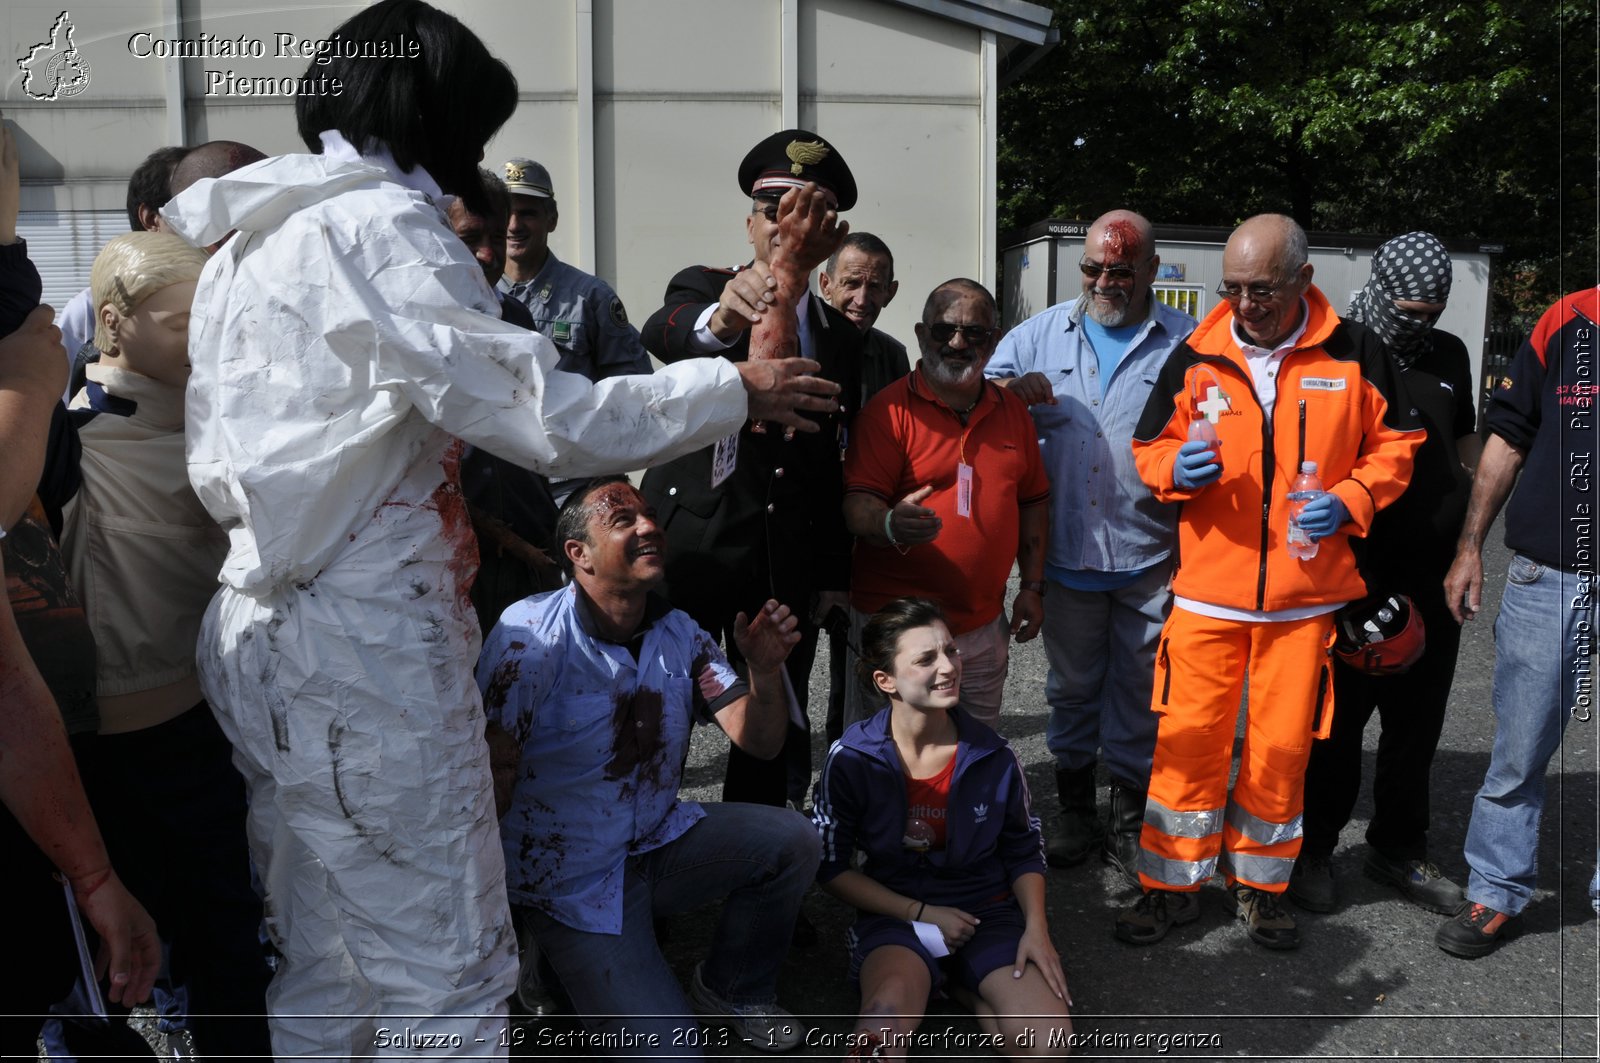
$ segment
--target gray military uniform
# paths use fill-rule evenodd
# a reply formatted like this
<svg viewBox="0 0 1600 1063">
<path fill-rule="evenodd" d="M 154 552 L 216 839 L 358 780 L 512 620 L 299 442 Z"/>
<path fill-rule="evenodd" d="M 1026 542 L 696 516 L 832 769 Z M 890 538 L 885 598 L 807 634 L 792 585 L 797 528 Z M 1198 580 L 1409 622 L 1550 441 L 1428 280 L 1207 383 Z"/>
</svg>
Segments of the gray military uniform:
<svg viewBox="0 0 1600 1063">
<path fill-rule="evenodd" d="M 560 350 L 558 368 L 596 381 L 613 376 L 650 373 L 654 368 L 635 328 L 629 323 L 621 300 L 607 282 L 561 261 L 551 252 L 539 273 L 531 281 L 515 284 L 503 276 L 497 287 L 529 308 L 536 329 Z"/>
</svg>

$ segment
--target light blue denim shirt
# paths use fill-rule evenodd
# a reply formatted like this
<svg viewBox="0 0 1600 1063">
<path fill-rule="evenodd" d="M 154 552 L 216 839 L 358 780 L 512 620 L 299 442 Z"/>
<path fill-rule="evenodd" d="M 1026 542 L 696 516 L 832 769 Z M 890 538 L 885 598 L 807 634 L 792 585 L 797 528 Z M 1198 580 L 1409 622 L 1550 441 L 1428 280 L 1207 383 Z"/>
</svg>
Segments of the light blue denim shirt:
<svg viewBox="0 0 1600 1063">
<path fill-rule="evenodd" d="M 677 800 L 692 725 L 748 692 L 716 643 L 685 614 L 652 597 L 638 640 L 638 661 L 626 646 L 599 638 L 575 586 L 529 598 L 508 608 L 485 642 L 476 673 L 487 714 L 523 746 L 511 804 L 500 825 L 511 902 L 537 908 L 572 928 L 597 933 L 621 933 L 622 884 L 625 859 L 673 842 L 705 815 L 698 803 Z"/>
<path fill-rule="evenodd" d="M 1016 377 L 1039 371 L 1051 381 L 1058 404 L 1030 406 L 1051 488 L 1051 531 L 1046 569 L 1116 573 L 1137 572 L 1165 559 L 1173 548 L 1177 506 L 1158 502 L 1137 475 L 1131 448 L 1132 435 L 1163 363 L 1196 325 L 1191 317 L 1152 298 L 1152 309 L 1106 387 L 1102 388 L 1098 358 L 1085 333 L 1081 298 L 1047 308 L 1008 331 L 984 372 L 993 378 Z"/>
</svg>

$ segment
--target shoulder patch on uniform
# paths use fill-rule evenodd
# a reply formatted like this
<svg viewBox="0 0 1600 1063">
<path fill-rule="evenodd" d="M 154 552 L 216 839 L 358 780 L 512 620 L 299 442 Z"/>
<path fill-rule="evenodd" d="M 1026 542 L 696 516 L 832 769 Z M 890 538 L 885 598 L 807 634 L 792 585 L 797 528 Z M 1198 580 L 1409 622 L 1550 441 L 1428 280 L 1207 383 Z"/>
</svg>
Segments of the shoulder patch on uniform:
<svg viewBox="0 0 1600 1063">
<path fill-rule="evenodd" d="M 626 312 L 620 297 L 613 295 L 611 300 L 610 309 L 610 315 L 613 322 L 617 327 L 625 327 L 629 324 Z"/>
</svg>

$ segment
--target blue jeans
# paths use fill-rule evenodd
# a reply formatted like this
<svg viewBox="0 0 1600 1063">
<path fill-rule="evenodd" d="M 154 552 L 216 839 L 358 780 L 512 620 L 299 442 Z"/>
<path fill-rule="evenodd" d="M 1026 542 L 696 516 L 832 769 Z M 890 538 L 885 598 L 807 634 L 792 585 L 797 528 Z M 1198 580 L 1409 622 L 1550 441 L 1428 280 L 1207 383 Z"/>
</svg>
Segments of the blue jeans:
<svg viewBox="0 0 1600 1063">
<path fill-rule="evenodd" d="M 808 819 L 792 810 L 740 803 L 705 804 L 705 817 L 677 839 L 657 849 L 627 859 L 624 871 L 622 932 L 617 936 L 576 930 L 533 908 L 528 913 L 536 940 L 560 978 L 586 1028 L 593 1034 L 656 1035 L 656 1044 L 607 1047 L 605 1055 L 638 1054 L 700 1058 L 703 1039 L 679 981 L 663 957 L 655 937 L 654 919 L 691 910 L 725 895 L 711 951 L 701 970 L 705 986 L 732 1004 L 765 1004 L 775 1001 L 777 977 L 788 948 L 803 895 L 814 878 L 820 858 L 820 838 Z"/>
<path fill-rule="evenodd" d="M 1496 732 L 1488 772 L 1476 797 L 1463 853 L 1471 869 L 1466 895 L 1468 900 L 1514 916 L 1528 904 L 1536 881 L 1538 826 L 1545 795 L 1545 773 L 1575 706 L 1592 708 L 1596 690 L 1588 666 L 1594 635 L 1593 576 L 1549 568 L 1521 555 L 1513 555 L 1495 628 L 1496 650 L 1493 691 Z"/>
<path fill-rule="evenodd" d="M 1059 770 L 1093 768 L 1097 750 L 1102 750 L 1108 773 L 1116 783 L 1142 791 L 1148 788 L 1159 718 L 1150 710 L 1157 640 L 1171 606 L 1170 565 L 1161 564 L 1132 585 L 1111 591 L 1080 591 L 1052 582 L 1045 599 L 1042 639 L 1049 666 L 1045 690 L 1049 711 L 1046 742 Z"/>
</svg>

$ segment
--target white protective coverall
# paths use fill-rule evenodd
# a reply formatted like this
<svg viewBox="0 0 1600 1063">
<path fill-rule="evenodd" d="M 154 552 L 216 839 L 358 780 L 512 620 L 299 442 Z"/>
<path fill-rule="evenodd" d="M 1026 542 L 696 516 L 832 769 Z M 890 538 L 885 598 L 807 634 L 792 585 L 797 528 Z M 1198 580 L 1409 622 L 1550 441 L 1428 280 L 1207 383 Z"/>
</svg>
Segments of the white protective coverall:
<svg viewBox="0 0 1600 1063">
<path fill-rule="evenodd" d="M 748 405 L 738 372 L 722 358 L 682 362 L 654 375 L 590 381 L 554 370 L 558 351 L 542 336 L 500 322 L 496 295 L 438 207 L 439 189 L 421 168 L 402 174 L 387 155 L 360 157 L 336 134 L 325 134 L 326 154 L 279 156 L 187 189 L 162 212 L 175 231 L 203 246 L 238 230 L 204 269 L 192 310 L 187 408 L 189 476 L 201 501 L 230 536 L 230 549 L 198 643 L 202 683 L 249 785 L 251 847 L 265 886 L 268 931 L 284 957 L 268 995 L 276 1055 L 366 1056 L 392 1047 L 438 1055 L 505 1055 L 504 1005 L 518 975 L 478 692 L 472 677 L 481 639 L 467 593 L 478 555 L 456 475 L 457 438 L 556 478 L 635 469 L 702 447 L 739 429 Z"/>
</svg>

